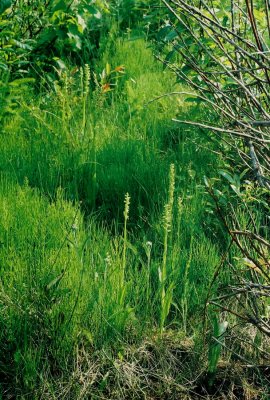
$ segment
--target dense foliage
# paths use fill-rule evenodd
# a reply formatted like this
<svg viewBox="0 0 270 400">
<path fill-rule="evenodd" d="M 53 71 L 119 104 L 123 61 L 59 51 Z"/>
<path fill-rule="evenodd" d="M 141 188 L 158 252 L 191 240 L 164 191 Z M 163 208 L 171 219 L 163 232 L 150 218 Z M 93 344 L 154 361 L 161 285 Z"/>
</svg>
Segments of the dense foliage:
<svg viewBox="0 0 270 400">
<path fill-rule="evenodd" d="M 188 101 L 203 102 L 212 108 L 213 121 L 177 121 L 183 124 L 193 124 L 205 129 L 209 129 L 225 140 L 224 151 L 225 157 L 233 159 L 231 165 L 225 170 L 220 171 L 220 175 L 229 184 L 231 191 L 226 190 L 222 184 L 206 182 L 228 232 L 242 254 L 243 258 L 234 272 L 237 280 L 237 287 L 231 287 L 231 307 L 235 310 L 235 297 L 239 300 L 239 312 L 245 322 L 253 324 L 262 332 L 269 337 L 270 331 L 269 321 L 265 319 L 265 296 L 267 296 L 270 279 L 268 272 L 269 266 L 269 223 L 268 219 L 269 209 L 270 168 L 269 159 L 269 128 L 270 124 L 269 91 L 269 72 L 270 26 L 268 2 L 259 1 L 255 3 L 249 0 L 224 2 L 192 1 L 177 0 L 169 2 L 163 0 L 171 14 L 171 22 L 165 25 L 160 33 L 168 53 L 164 61 L 176 74 L 180 80 L 190 85 L 194 90 L 187 99 Z M 228 298 L 225 294 L 226 305 L 222 305 L 222 294 L 220 308 L 228 310 Z M 241 262 L 246 268 L 246 273 L 239 267 Z M 239 217 L 240 213 L 245 216 L 244 220 Z M 255 288 L 260 288 L 260 295 Z M 239 297 L 239 289 L 243 295 Z M 216 298 L 215 305 L 220 302 Z"/>
<path fill-rule="evenodd" d="M 44 1 L 2 0 L 0 6 L 0 336 L 0 399 L 154 399 L 238 398 L 250 400 L 269 398 L 269 302 L 269 117 L 269 15 L 268 2 L 245 0 L 234 1 L 178 0 L 48 0 Z"/>
</svg>

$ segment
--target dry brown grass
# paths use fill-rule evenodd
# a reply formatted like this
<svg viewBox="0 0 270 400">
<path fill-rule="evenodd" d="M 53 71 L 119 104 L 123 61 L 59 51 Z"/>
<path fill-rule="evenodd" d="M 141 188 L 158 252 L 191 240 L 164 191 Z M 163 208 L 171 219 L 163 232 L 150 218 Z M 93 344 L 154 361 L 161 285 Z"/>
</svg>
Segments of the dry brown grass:
<svg viewBox="0 0 270 400">
<path fill-rule="evenodd" d="M 104 350 L 97 351 L 84 347 L 78 348 L 72 371 L 64 380 L 62 375 L 58 378 L 50 378 L 42 383 L 42 390 L 38 393 L 37 398 L 52 400 L 85 400 L 89 399 L 124 400 L 198 400 L 202 399 L 225 400 L 254 400 L 265 399 L 265 388 L 261 386 L 256 379 L 255 372 L 248 369 L 239 362 L 228 362 L 221 360 L 219 364 L 214 387 L 209 389 L 207 379 L 207 355 L 200 357 L 196 354 L 193 339 L 179 336 L 171 330 L 161 338 L 158 334 L 148 338 L 139 345 L 129 345 L 124 347 L 122 351 L 117 354 L 113 354 Z"/>
</svg>

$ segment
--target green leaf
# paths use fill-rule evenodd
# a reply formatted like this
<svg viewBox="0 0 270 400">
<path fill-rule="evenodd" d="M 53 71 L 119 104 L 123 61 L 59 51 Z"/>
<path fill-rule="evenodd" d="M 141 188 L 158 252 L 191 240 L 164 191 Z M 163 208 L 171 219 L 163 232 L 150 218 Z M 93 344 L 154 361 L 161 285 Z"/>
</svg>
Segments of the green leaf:
<svg viewBox="0 0 270 400">
<path fill-rule="evenodd" d="M 65 11 L 67 7 L 66 4 L 67 3 L 63 0 L 59 0 L 52 9 L 53 12 L 60 10 L 64 10 Z"/>
<path fill-rule="evenodd" d="M 56 287 L 58 284 L 62 279 L 64 275 L 64 272 L 63 272 L 59 275 L 46 285 L 45 290 L 48 291 Z"/>
<path fill-rule="evenodd" d="M 32 46 L 31 46 L 26 43 L 13 39 L 14 40 L 9 41 L 13 44 L 22 49 L 31 51 L 32 50 Z"/>
<path fill-rule="evenodd" d="M 98 9 L 95 7 L 91 5 L 86 5 L 84 6 L 85 8 L 88 12 L 90 14 L 94 15 L 98 13 Z"/>
<path fill-rule="evenodd" d="M 171 42 L 172 41 L 177 37 L 178 37 L 178 33 L 174 30 L 172 30 L 165 36 L 164 40 L 167 42 Z"/>
<path fill-rule="evenodd" d="M 74 34 L 70 32 L 67 33 L 69 34 L 67 34 L 70 40 L 69 41 L 70 44 L 74 49 L 79 50 L 81 49 L 82 45 L 81 39 L 79 35 Z"/>
<path fill-rule="evenodd" d="M 239 196 L 241 196 L 240 188 L 234 184 L 232 184 L 230 185 L 234 192 Z"/>
<path fill-rule="evenodd" d="M 33 78 L 20 78 L 22 79 L 17 79 L 9 83 L 9 85 L 13 87 L 17 87 L 24 84 L 30 83 L 34 83 L 35 81 L 35 79 Z"/>
<path fill-rule="evenodd" d="M 210 346 L 209 348 L 208 363 L 208 371 L 211 375 L 210 383 L 210 387 L 213 383 L 214 374 L 216 373 L 217 367 L 221 352 L 223 341 L 224 343 L 224 335 L 227 329 L 228 323 L 227 321 L 219 322 L 217 317 L 216 314 L 213 318 L 213 341 Z"/>
<path fill-rule="evenodd" d="M 208 189 L 210 186 L 210 184 L 208 179 L 205 175 L 203 178 L 204 180 L 205 185 Z"/>
<path fill-rule="evenodd" d="M 0 14 L 1 14 L 7 10 L 7 9 L 11 7 L 12 3 L 11 0 L 1 0 L 0 3 Z"/>
<path fill-rule="evenodd" d="M 8 66 L 5 64 L 1 62 L 0 63 L 0 69 L 7 71 L 8 71 Z"/>
<path fill-rule="evenodd" d="M 64 61 L 62 59 L 55 57 L 53 59 L 57 65 L 60 70 L 62 70 L 66 69 L 66 65 Z"/>
<path fill-rule="evenodd" d="M 172 28 L 170 25 L 167 25 L 165 26 L 159 30 L 159 31 L 157 35 L 157 40 L 164 40 L 166 36 L 167 34 L 168 36 L 168 34 Z"/>
<path fill-rule="evenodd" d="M 48 43 L 52 42 L 57 36 L 55 31 L 53 29 L 49 29 L 45 31 L 40 35 L 38 42 L 37 40 L 37 46 L 35 47 L 39 48 L 44 46 Z"/>
<path fill-rule="evenodd" d="M 77 27 L 78 25 L 78 30 L 80 33 L 84 33 L 83 32 L 86 28 L 87 26 L 85 21 L 83 17 L 79 14 L 77 16 L 78 23 Z"/>
<path fill-rule="evenodd" d="M 235 183 L 235 180 L 233 178 L 227 171 L 223 170 L 219 170 L 219 174 L 229 181 L 232 185 L 233 184 Z"/>
<path fill-rule="evenodd" d="M 171 60 L 175 53 L 175 52 L 174 48 L 173 50 L 169 52 L 166 56 L 164 61 L 166 62 L 162 65 L 164 65 L 164 70 L 167 66 L 166 64 Z"/>
</svg>

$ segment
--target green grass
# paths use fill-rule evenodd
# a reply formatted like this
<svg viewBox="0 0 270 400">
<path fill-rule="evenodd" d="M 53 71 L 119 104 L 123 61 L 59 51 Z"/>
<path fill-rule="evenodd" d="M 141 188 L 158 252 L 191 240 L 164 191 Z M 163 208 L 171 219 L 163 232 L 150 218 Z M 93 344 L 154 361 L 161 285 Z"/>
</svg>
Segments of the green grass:
<svg viewBox="0 0 270 400">
<path fill-rule="evenodd" d="M 175 90 L 174 78 L 158 64 L 144 40 L 126 40 L 118 39 L 112 52 L 105 51 L 91 75 L 92 82 L 88 96 L 80 83 L 80 72 L 62 76 L 55 90 L 35 95 L 31 90 L 20 97 L 18 113 L 6 118 L 1 130 L 0 158 L 0 254 L 1 262 L 0 313 L 1 351 L 0 370 L 2 397 L 63 399 L 68 398 L 143 398 L 136 380 L 141 378 L 148 362 L 140 351 L 132 362 L 129 353 L 131 348 L 141 349 L 149 341 L 161 377 L 155 391 L 165 390 L 162 376 L 176 371 L 157 349 L 173 334 L 181 344 L 183 339 L 201 336 L 202 315 L 209 285 L 220 258 L 222 243 L 216 241 L 209 228 L 216 221 L 206 212 L 208 199 L 203 184 L 203 175 L 211 175 L 220 160 L 212 153 L 200 131 L 179 127 L 170 120 L 180 112 L 189 118 L 204 109 L 189 106 L 183 98 L 169 97 L 147 104 L 154 97 Z M 107 63 L 113 68 L 124 64 L 125 70 L 113 91 L 105 94 L 93 89 L 93 81 L 100 81 L 99 75 Z M 175 182 L 170 184 L 170 167 L 173 163 L 175 171 Z M 98 370 L 92 384 L 88 381 L 91 368 Z M 167 203 L 170 209 L 164 222 L 164 207 Z M 168 358 L 172 356 L 174 349 L 166 349 Z M 123 388 L 118 391 L 113 378 Z M 136 372 L 135 361 L 141 369 Z M 168 339 L 173 348 L 174 340 Z M 124 370 L 130 367 L 130 375 Z"/>
</svg>

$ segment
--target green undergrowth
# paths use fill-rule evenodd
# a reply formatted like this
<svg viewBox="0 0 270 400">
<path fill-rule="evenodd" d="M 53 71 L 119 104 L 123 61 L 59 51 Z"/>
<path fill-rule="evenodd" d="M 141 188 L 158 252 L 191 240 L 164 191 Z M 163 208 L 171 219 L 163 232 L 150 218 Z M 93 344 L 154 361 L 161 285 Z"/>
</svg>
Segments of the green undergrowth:
<svg viewBox="0 0 270 400">
<path fill-rule="evenodd" d="M 158 356 L 157 343 L 168 340 L 168 357 L 181 350 L 188 340 L 187 353 L 201 339 L 204 310 L 209 286 L 220 259 L 223 243 L 214 237 L 210 227 L 216 221 L 208 210 L 208 198 L 203 185 L 203 175 L 211 176 L 220 159 L 214 155 L 201 132 L 177 126 L 171 119 L 181 113 L 190 120 L 195 113 L 207 113 L 202 108 L 185 103 L 183 96 L 164 97 L 150 103 L 155 97 L 179 89 L 171 75 L 157 63 L 144 40 L 118 39 L 112 53 L 104 52 L 95 70 L 72 71 L 61 75 L 52 90 L 37 95 L 30 87 L 18 96 L 16 114 L 5 116 L 1 132 L 0 153 L 0 257 L 1 261 L 0 312 L 1 338 L 0 382 L 3 398 L 71 398 L 144 398 L 138 379 L 145 385 L 144 368 L 155 359 L 158 364 L 156 395 L 166 386 L 164 379 L 174 364 Z M 134 359 L 127 354 L 134 345 L 138 350 L 138 357 Z M 112 385 L 112 378 L 123 384 L 123 392 Z M 98 374 L 89 381 L 91 368 L 96 368 Z"/>
</svg>

